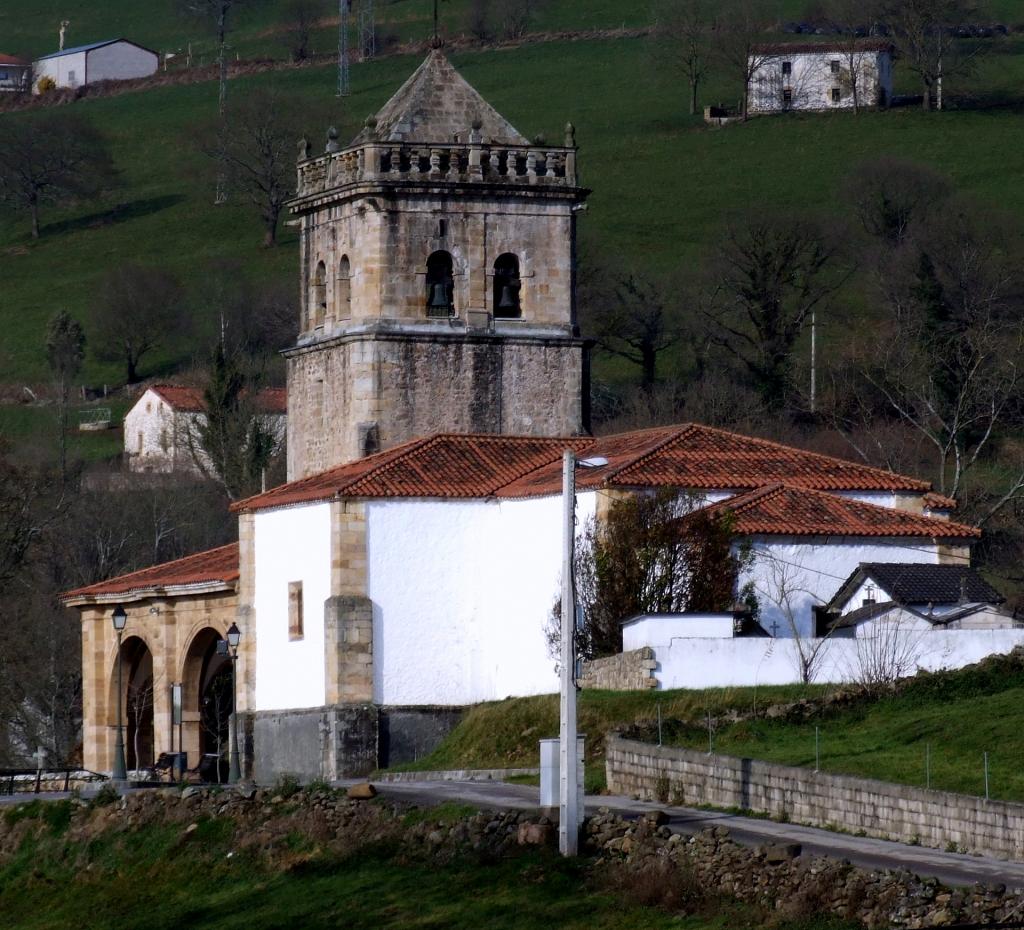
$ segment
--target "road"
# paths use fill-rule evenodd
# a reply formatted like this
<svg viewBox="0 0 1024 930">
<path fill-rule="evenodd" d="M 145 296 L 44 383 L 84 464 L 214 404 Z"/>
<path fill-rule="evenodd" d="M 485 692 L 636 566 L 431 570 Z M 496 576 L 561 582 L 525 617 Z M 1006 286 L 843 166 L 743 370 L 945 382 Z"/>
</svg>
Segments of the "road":
<svg viewBox="0 0 1024 930">
<path fill-rule="evenodd" d="M 1002 883 L 1011 888 L 1024 888 L 1024 862 L 1010 862 L 988 857 L 970 856 L 864 837 L 860 837 L 792 824 L 711 811 L 636 801 L 620 796 L 587 796 L 586 810 L 592 814 L 601 806 L 633 819 L 651 810 L 662 810 L 669 815 L 668 828 L 683 835 L 692 835 L 707 827 L 726 827 L 735 841 L 748 846 L 770 843 L 800 843 L 805 854 L 824 855 L 847 860 L 858 866 L 871 869 L 903 869 L 922 876 L 935 877 L 948 886 L 967 886 L 977 883 Z M 539 789 L 535 787 L 483 781 L 477 782 L 431 782 L 379 783 L 375 785 L 380 795 L 423 805 L 456 802 L 466 803 L 483 808 L 514 809 L 536 809 L 539 801 Z"/>
</svg>

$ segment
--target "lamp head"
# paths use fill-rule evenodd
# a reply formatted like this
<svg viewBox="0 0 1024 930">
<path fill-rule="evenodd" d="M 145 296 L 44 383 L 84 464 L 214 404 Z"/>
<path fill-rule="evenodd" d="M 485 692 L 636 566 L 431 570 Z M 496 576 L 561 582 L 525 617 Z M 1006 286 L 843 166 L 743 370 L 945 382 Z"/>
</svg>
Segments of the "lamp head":
<svg viewBox="0 0 1024 930">
<path fill-rule="evenodd" d="M 241 638 L 241 632 L 234 621 L 228 629 L 226 634 L 227 640 L 232 649 L 237 649 Z"/>
<path fill-rule="evenodd" d="M 125 629 L 127 618 L 127 614 L 122 605 L 117 605 L 112 614 L 112 621 L 115 631 L 120 632 Z"/>
</svg>

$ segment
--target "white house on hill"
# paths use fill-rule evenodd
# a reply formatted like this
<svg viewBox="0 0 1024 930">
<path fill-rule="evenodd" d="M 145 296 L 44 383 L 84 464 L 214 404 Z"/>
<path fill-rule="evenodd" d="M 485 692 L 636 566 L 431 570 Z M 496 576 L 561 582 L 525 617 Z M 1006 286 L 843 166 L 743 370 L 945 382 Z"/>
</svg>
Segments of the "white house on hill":
<svg viewBox="0 0 1024 930">
<path fill-rule="evenodd" d="M 855 90 L 859 106 L 886 106 L 893 96 L 893 51 L 890 43 L 864 38 L 853 43 L 843 42 L 792 43 L 754 46 L 749 62 L 753 71 L 749 91 L 749 110 L 754 113 L 768 113 L 789 110 L 823 110 L 853 108 Z"/>
<path fill-rule="evenodd" d="M 158 70 L 159 53 L 122 38 L 88 44 L 66 49 L 43 56 L 35 61 L 34 90 L 38 93 L 41 80 L 51 78 L 58 89 L 82 87 L 102 81 L 135 79 L 150 76 Z"/>
<path fill-rule="evenodd" d="M 201 471 L 196 462 L 196 453 L 201 456 L 196 443 L 196 427 L 205 420 L 203 394 L 200 388 L 158 384 L 146 389 L 124 417 L 124 451 L 130 471 L 161 473 L 183 472 L 197 474 Z M 262 389 L 257 396 L 257 414 L 279 443 L 284 441 L 287 419 L 285 390 L 276 389 Z"/>
</svg>

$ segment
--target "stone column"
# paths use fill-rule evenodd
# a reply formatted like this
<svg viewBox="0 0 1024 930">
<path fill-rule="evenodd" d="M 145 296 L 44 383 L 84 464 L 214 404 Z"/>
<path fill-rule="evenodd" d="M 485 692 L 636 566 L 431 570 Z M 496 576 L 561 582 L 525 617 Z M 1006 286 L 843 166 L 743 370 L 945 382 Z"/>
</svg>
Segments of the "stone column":
<svg viewBox="0 0 1024 930">
<path fill-rule="evenodd" d="M 242 634 L 236 668 L 238 677 L 237 688 L 239 713 L 255 711 L 255 682 L 257 663 L 257 648 L 256 621 L 254 605 L 255 587 L 255 515 L 250 513 L 239 514 L 239 564 L 238 603 L 236 622 Z"/>
<path fill-rule="evenodd" d="M 325 603 L 326 704 L 330 705 L 358 702 L 373 702 L 373 614 L 371 601 L 367 597 L 342 595 L 329 598 Z"/>
</svg>

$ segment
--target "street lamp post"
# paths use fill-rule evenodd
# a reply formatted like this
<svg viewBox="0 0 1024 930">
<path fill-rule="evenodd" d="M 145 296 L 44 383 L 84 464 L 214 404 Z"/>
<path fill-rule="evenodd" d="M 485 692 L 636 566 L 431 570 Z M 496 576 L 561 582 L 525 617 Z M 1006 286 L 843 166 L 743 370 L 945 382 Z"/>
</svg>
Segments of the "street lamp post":
<svg viewBox="0 0 1024 930">
<path fill-rule="evenodd" d="M 112 769 L 112 779 L 116 781 L 126 781 L 127 775 L 125 756 L 123 726 L 123 709 L 122 650 L 122 635 L 126 625 L 127 615 L 123 606 L 117 605 L 112 614 L 112 623 L 117 635 L 117 720 L 114 759 Z"/>
<path fill-rule="evenodd" d="M 238 743 L 237 684 L 237 663 L 238 649 L 242 633 L 234 621 L 228 629 L 226 634 L 232 666 L 232 714 L 230 727 L 229 760 L 229 772 L 228 779 L 229 783 L 238 783 L 241 779 L 240 761 Z"/>
<path fill-rule="evenodd" d="M 559 849 L 563 856 L 576 856 L 578 849 L 579 831 L 582 812 L 579 808 L 578 780 L 579 776 L 577 719 L 576 644 L 576 604 L 574 578 L 575 504 L 575 473 L 577 466 L 592 468 L 607 465 L 609 461 L 602 457 L 593 457 L 577 461 L 574 451 L 567 449 L 563 456 L 563 546 L 562 591 L 560 627 L 560 684 L 559 795 Z"/>
</svg>

